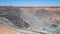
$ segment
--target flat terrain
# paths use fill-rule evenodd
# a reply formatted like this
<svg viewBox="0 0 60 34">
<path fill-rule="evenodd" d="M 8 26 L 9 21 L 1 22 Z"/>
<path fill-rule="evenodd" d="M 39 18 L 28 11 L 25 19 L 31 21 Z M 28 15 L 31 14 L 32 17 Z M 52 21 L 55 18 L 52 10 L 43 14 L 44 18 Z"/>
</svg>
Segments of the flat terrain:
<svg viewBox="0 0 60 34">
<path fill-rule="evenodd" d="M 22 33 L 17 31 L 4 27 L 0 26 L 0 34 L 24 34 Z"/>
</svg>

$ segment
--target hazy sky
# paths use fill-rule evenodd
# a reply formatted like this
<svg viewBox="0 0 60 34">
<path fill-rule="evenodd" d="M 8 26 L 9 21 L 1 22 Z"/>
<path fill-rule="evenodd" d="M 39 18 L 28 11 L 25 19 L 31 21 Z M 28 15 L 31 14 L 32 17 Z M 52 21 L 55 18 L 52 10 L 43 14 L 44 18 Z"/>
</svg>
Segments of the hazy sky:
<svg viewBox="0 0 60 34">
<path fill-rule="evenodd" d="M 0 0 L 0 6 L 60 6 L 60 0 Z"/>
</svg>

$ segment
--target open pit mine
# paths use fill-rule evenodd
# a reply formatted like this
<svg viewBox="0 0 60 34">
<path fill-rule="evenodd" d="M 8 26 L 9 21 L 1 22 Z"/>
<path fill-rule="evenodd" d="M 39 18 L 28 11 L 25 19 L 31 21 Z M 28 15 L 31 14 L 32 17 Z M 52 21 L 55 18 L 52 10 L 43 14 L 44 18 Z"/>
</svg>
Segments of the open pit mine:
<svg viewBox="0 0 60 34">
<path fill-rule="evenodd" d="M 21 7 L 7 6 L 0 6 L 0 34 L 7 34 L 5 33 L 10 34 L 60 34 L 60 7 Z"/>
</svg>

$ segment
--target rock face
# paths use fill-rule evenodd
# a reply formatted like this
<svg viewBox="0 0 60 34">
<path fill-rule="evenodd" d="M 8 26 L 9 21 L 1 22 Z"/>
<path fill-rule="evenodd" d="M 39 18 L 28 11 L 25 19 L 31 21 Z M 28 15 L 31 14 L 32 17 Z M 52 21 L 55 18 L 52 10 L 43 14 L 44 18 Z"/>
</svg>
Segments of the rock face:
<svg viewBox="0 0 60 34">
<path fill-rule="evenodd" d="M 50 33 L 55 34 L 59 32 L 60 32 L 60 7 L 0 7 L 0 18 L 1 16 L 2 20 L 7 20 L 6 21 L 6 22 L 1 23 L 2 21 L 0 23 L 2 24 L 5 25 L 12 27 L 26 30 L 38 32 L 42 32 L 44 33 L 45 31 L 49 33 L 50 34 Z M 10 21 L 6 24 L 3 24 L 7 22 L 8 21 Z M 9 25 L 7 25 L 8 23 Z M 2 17 L 3 17 L 4 18 L 2 18 Z M 10 23 L 11 23 L 12 24 L 10 24 Z M 41 31 L 41 30 L 42 30 L 43 31 Z"/>
<path fill-rule="evenodd" d="M 7 24 L 9 23 L 10 20 L 12 24 L 7 25 L 10 26 L 10 25 L 14 27 L 17 27 L 17 28 L 28 28 L 29 27 L 29 24 L 26 23 L 25 21 L 23 21 L 23 19 L 20 16 L 21 15 L 21 12 L 19 10 L 16 10 L 16 11 L 0 11 L 0 17 L 3 17 L 9 20 L 9 21 L 7 21 L 8 22 Z M 12 24 L 14 24 L 14 26 Z M 3 19 L 3 18 L 2 18 Z M 5 22 L 6 23 L 6 22 Z M 6 24 L 5 24 L 6 25 Z"/>
</svg>

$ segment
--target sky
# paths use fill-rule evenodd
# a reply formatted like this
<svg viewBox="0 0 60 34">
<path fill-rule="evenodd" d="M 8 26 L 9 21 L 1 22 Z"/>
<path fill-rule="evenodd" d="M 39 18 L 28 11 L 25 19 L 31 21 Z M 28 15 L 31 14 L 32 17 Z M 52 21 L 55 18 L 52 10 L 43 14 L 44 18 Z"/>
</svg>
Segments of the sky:
<svg viewBox="0 0 60 34">
<path fill-rule="evenodd" d="M 60 0 L 0 0 L 0 6 L 60 6 Z"/>
</svg>

